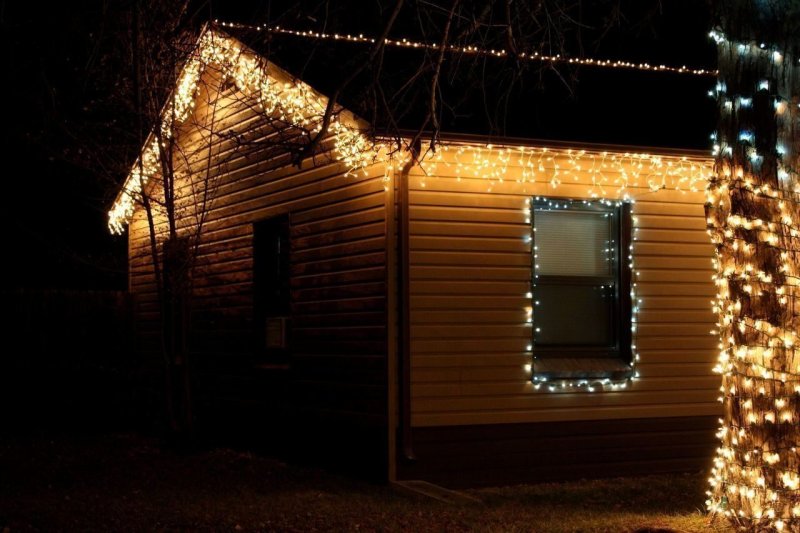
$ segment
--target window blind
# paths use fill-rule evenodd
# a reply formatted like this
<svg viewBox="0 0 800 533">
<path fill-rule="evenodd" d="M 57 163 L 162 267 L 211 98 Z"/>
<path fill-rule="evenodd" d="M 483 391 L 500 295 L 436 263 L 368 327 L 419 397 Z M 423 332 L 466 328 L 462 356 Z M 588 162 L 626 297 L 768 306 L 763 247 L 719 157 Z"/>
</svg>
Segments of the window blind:
<svg viewBox="0 0 800 533">
<path fill-rule="evenodd" d="M 612 273 L 613 266 L 611 262 L 613 245 L 611 243 L 611 219 L 607 213 L 599 212 L 583 212 L 572 210 L 535 211 L 534 216 L 537 274 L 542 275 L 575 276 L 589 276 L 596 277 L 607 276 Z"/>
</svg>

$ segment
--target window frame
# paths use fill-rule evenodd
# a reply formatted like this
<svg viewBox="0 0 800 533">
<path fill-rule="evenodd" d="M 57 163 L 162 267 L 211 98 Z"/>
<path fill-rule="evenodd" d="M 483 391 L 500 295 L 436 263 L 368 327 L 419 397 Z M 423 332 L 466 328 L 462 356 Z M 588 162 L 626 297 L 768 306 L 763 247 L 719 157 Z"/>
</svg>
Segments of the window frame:
<svg viewBox="0 0 800 533">
<path fill-rule="evenodd" d="M 631 255 L 632 251 L 632 226 L 631 203 L 600 200 L 578 200 L 550 197 L 536 197 L 531 199 L 530 218 L 532 271 L 530 303 L 532 311 L 531 344 L 533 352 L 533 378 L 579 378 L 583 379 L 602 378 L 628 378 L 632 373 L 633 350 L 632 345 L 633 320 Z M 539 275 L 536 268 L 537 243 L 536 232 L 536 212 L 545 207 L 553 209 L 553 204 L 566 211 L 581 212 L 603 212 L 611 214 L 611 234 L 617 243 L 613 253 L 615 272 L 607 276 L 573 276 Z M 537 285 L 596 285 L 603 283 L 613 283 L 614 293 L 610 314 L 612 341 L 608 346 L 599 346 L 575 344 L 537 344 Z"/>
</svg>

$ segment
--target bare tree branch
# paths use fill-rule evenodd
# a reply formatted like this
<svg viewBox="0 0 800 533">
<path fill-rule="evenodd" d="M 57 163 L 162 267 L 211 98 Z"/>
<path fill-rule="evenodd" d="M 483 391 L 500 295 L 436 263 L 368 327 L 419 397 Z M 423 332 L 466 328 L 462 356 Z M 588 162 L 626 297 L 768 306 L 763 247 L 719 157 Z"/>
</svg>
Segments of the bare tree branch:
<svg viewBox="0 0 800 533">
<path fill-rule="evenodd" d="M 336 90 L 329 96 L 327 105 L 323 115 L 320 129 L 317 133 L 303 149 L 298 155 L 296 162 L 298 165 L 307 157 L 312 154 L 323 138 L 327 135 L 331 120 L 334 114 L 338 99 L 343 90 L 366 69 L 385 45 L 385 41 L 389 34 L 403 6 L 404 0 L 397 0 L 395 6 L 374 46 L 365 60 L 346 77 L 342 80 Z"/>
<path fill-rule="evenodd" d="M 424 131 L 428 123 L 432 121 L 433 129 L 429 149 L 434 150 L 439 137 L 440 129 L 440 123 L 436 107 L 437 99 L 439 95 L 439 78 L 446 51 L 449 46 L 449 37 L 451 25 L 455 13 L 461 0 L 454 0 L 444 27 L 438 55 L 434 68 L 430 86 L 429 104 L 427 113 L 427 117 L 413 138 L 411 145 L 416 145 Z"/>
</svg>

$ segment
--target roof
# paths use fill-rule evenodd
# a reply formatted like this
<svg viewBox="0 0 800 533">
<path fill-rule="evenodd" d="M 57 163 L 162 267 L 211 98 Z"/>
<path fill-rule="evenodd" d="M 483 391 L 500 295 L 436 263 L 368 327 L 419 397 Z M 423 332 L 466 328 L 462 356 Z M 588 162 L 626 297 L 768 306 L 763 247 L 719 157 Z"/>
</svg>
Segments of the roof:
<svg viewBox="0 0 800 533">
<path fill-rule="evenodd" d="M 556 139 L 571 141 L 710 149 L 709 133 L 715 129 L 716 103 L 706 95 L 716 81 L 714 77 L 661 72 L 561 64 L 557 69 L 545 61 L 520 63 L 511 57 L 468 54 L 455 50 L 445 56 L 438 87 L 441 105 L 437 106 L 440 130 L 465 134 L 491 134 L 506 137 Z M 316 25 L 306 20 L 292 20 L 292 28 L 225 23 L 225 31 L 327 95 L 338 91 L 338 101 L 380 130 L 417 129 L 427 115 L 431 76 L 425 68 L 433 59 L 425 47 L 387 46 L 381 53 L 380 67 L 367 66 L 347 87 L 339 87 L 342 79 L 364 63 L 378 28 L 353 41 L 340 34 L 338 39 L 317 39 L 315 31 L 301 31 Z M 717 51 L 707 34 L 707 24 L 702 17 L 686 22 L 686 10 L 677 6 L 665 7 L 658 21 L 658 40 L 624 27 L 604 41 L 601 49 L 584 53 L 595 56 L 679 64 L 686 59 L 713 66 Z M 420 35 L 414 27 L 400 26 L 392 36 L 399 42 L 403 36 L 424 43 L 435 36 Z M 332 26 L 327 32 L 357 28 L 369 32 L 361 20 L 349 20 L 346 27 Z M 372 84 L 376 78 L 388 104 L 383 104 Z"/>
<path fill-rule="evenodd" d="M 164 135 L 172 135 L 172 127 L 180 124 L 191 115 L 202 73 L 207 66 L 214 66 L 229 76 L 239 90 L 256 98 L 267 111 L 313 132 L 318 131 L 328 98 L 297 77 L 293 76 L 236 38 L 212 25 L 207 25 L 198 38 L 196 52 L 190 57 L 177 78 L 176 85 L 162 112 L 161 128 Z M 681 175 L 676 174 L 671 187 L 694 189 L 696 182 L 706 180 L 711 159 L 705 151 L 649 148 L 572 142 L 543 141 L 526 138 L 478 136 L 459 133 L 443 133 L 440 140 L 446 145 L 460 146 L 462 151 L 478 150 L 482 153 L 496 149 L 498 154 L 507 153 L 512 149 L 523 157 L 533 158 L 558 154 L 574 163 L 578 158 L 604 164 L 612 162 L 619 166 L 633 162 L 641 166 L 646 165 L 654 174 L 663 168 L 680 169 Z M 352 170 L 361 168 L 380 160 L 387 160 L 387 137 L 378 133 L 375 139 L 368 138 L 363 132 L 368 124 L 340 105 L 329 128 L 334 138 L 335 156 Z M 160 172 L 159 149 L 155 136 L 151 133 L 119 192 L 109 213 L 109 229 L 115 233 L 121 233 L 133 214 L 135 204 L 148 180 Z M 442 158 L 434 153 L 427 153 L 422 163 L 429 163 Z M 678 161 L 675 167 L 664 163 L 665 158 Z M 663 188 L 665 183 L 655 184 L 649 183 L 650 188 Z M 391 139 L 398 139 L 396 130 Z M 498 173 L 501 169 L 495 168 L 491 172 Z M 629 186 L 627 180 L 621 187 Z"/>
<path fill-rule="evenodd" d="M 208 66 L 214 66 L 230 77 L 239 90 L 255 97 L 266 110 L 283 118 L 289 122 L 314 130 L 319 128 L 320 119 L 328 101 L 327 97 L 264 58 L 238 40 L 211 25 L 207 25 L 200 34 L 195 49 L 177 77 L 176 85 L 163 108 L 159 126 L 163 135 L 173 136 L 173 128 L 187 119 L 193 109 L 202 73 Z M 160 150 L 155 133 L 151 132 L 123 184 L 109 212 L 108 228 L 114 233 L 121 233 L 133 214 L 135 204 L 149 179 L 160 172 Z M 340 105 L 331 121 L 330 131 L 335 132 L 335 146 L 340 158 L 352 168 L 363 166 L 372 155 L 370 145 L 360 132 L 366 124 Z"/>
</svg>

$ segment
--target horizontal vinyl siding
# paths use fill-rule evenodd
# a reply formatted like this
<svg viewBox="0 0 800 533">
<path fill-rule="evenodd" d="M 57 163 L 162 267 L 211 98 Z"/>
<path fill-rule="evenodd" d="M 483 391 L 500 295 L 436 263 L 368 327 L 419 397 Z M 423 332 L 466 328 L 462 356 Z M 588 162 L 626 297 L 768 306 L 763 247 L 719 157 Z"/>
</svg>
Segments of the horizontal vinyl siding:
<svg viewBox="0 0 800 533">
<path fill-rule="evenodd" d="M 253 102 L 229 91 L 217 102 L 215 123 L 223 129 L 231 128 L 245 141 L 242 145 L 229 136 L 215 139 L 210 145 L 201 128 L 188 128 L 181 138 L 193 170 L 203 173 L 210 153 L 216 189 L 202 232 L 194 278 L 191 351 L 199 366 L 210 374 L 252 377 L 258 371 L 253 368 L 253 222 L 289 212 L 291 219 L 291 247 L 292 337 L 290 381 L 293 407 L 332 420 L 342 419 L 371 427 L 386 424 L 386 198 L 383 165 L 370 167 L 356 176 L 345 176 L 346 166 L 331 161 L 330 151 L 304 161 L 299 168 L 284 149 L 266 148 L 277 135 L 256 112 Z M 157 346 L 158 309 L 146 221 L 140 209 L 129 226 L 130 289 L 135 295 L 140 337 L 152 352 Z M 198 103 L 196 116 L 210 111 L 208 104 Z M 224 394 L 245 396 L 245 392 L 230 386 Z M 178 225 L 186 228 L 192 221 L 184 219 Z M 382 444 L 373 442 L 377 455 Z"/>
<path fill-rule="evenodd" d="M 414 450 L 418 460 L 401 462 L 399 466 L 400 479 L 423 479 L 449 487 L 471 487 L 483 485 L 502 485 L 525 482 L 560 481 L 593 477 L 613 477 L 628 475 L 699 471 L 706 469 L 718 441 L 715 436 L 716 416 L 679 417 L 519 424 L 419 427 L 414 429 Z"/>
<path fill-rule="evenodd" d="M 438 170 L 424 175 L 416 169 L 410 176 L 410 228 L 412 425 L 416 427 L 673 417 L 714 416 L 720 412 L 716 399 L 719 383 L 712 371 L 718 339 L 709 334 L 715 323 L 709 301 L 716 292 L 711 278 L 713 250 L 705 230 L 703 194 L 668 190 L 631 189 L 637 231 L 634 246 L 638 296 L 641 300 L 636 341 L 642 359 L 636 367 L 641 377 L 624 391 L 553 393 L 534 390 L 526 366 L 532 362 L 526 348 L 531 342 L 531 327 L 526 325 L 527 292 L 531 290 L 531 244 L 525 240 L 531 230 L 525 211 L 527 199 L 537 195 L 584 199 L 590 186 L 582 177 L 553 189 L 540 177 L 540 183 L 517 183 L 521 169 L 509 167 L 504 183 L 477 178 L 457 178 L 442 164 Z"/>
</svg>

